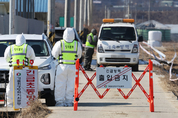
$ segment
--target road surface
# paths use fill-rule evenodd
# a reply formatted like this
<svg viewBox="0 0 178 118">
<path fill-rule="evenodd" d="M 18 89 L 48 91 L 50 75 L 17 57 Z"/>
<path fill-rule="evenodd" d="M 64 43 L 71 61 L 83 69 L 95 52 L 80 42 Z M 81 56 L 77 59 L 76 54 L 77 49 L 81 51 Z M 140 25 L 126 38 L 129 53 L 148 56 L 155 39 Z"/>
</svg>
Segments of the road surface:
<svg viewBox="0 0 178 118">
<path fill-rule="evenodd" d="M 76 111 L 75 112 L 73 107 L 47 107 L 52 110 L 52 113 L 47 116 L 47 118 L 170 118 L 178 118 L 178 102 L 177 97 L 174 96 L 172 92 L 164 91 L 161 86 L 161 82 L 159 78 L 162 75 L 157 75 L 153 72 L 154 92 L 154 112 L 150 112 L 149 102 L 147 102 L 147 98 L 146 97 L 137 85 L 136 89 L 133 92 L 128 99 L 124 99 L 121 94 L 116 90 L 118 89 L 111 89 L 102 100 L 96 94 L 90 85 L 82 95 L 80 98 L 78 105 L 78 110 Z M 144 89 L 149 93 L 149 76 L 148 71 L 140 82 Z M 80 92 L 87 82 L 87 81 L 82 72 L 80 70 L 79 85 L 79 92 Z M 133 72 L 137 79 L 139 78 L 142 72 L 143 72 L 147 65 L 139 65 L 139 72 Z M 3 107 L 3 102 L 0 102 L 0 111 L 13 111 L 13 109 L 11 108 L 7 108 Z M 86 71 L 87 74 L 90 78 L 94 73 L 95 71 Z M 123 89 L 124 93 L 127 94 L 130 89 Z M 103 93 L 105 89 L 99 89 L 100 94 L 102 94 Z M 91 82 L 93 82 L 96 87 L 96 78 Z M 135 84 L 135 81 L 133 80 L 131 85 Z M 95 68 L 96 63 L 91 66 Z M 95 61 L 92 62 L 95 63 Z"/>
<path fill-rule="evenodd" d="M 99 99 L 99 98 L 94 91 L 91 86 L 89 86 L 80 98 L 78 106 L 78 110 L 76 111 L 73 110 L 73 107 L 48 107 L 53 110 L 51 114 L 48 115 L 48 118 L 60 117 L 61 118 L 120 118 L 166 118 L 170 117 L 173 118 L 177 118 L 178 116 L 178 104 L 177 97 L 176 97 L 170 92 L 164 91 L 161 86 L 160 84 L 161 82 L 159 78 L 161 76 L 154 73 L 153 72 L 154 90 L 154 112 L 150 112 L 149 103 L 147 99 L 143 93 L 138 86 L 136 88 L 128 99 L 124 99 L 121 94 L 116 90 L 118 89 L 111 89 L 106 95 L 103 99 Z M 144 89 L 149 93 L 149 77 L 148 72 L 147 72 L 143 79 L 140 82 Z M 87 81 L 83 75 L 83 74 L 80 70 L 79 85 L 79 93 L 81 90 L 87 82 Z M 139 65 L 139 72 L 133 72 L 136 77 L 139 78 L 139 77 L 146 67 L 148 65 Z M 94 71 L 87 71 L 88 76 L 91 77 L 94 73 Z M 123 89 L 125 94 L 127 94 L 130 89 Z M 100 93 L 104 93 L 102 92 L 106 89 L 99 89 Z M 92 82 L 96 85 L 96 80 L 95 78 Z M 133 79 L 132 84 L 135 84 L 135 81 Z"/>
</svg>

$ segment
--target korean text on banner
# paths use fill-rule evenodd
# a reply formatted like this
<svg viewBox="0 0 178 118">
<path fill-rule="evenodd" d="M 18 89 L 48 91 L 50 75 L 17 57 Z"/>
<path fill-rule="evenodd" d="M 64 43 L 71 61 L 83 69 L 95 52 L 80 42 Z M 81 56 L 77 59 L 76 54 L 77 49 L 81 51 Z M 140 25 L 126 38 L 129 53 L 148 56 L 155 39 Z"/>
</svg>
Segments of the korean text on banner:
<svg viewBox="0 0 178 118">
<path fill-rule="evenodd" d="M 38 67 L 34 66 L 32 67 L 28 67 L 19 69 L 18 67 L 14 66 L 14 94 L 13 92 L 14 96 L 14 100 L 13 98 L 14 102 L 13 103 L 14 109 L 24 108 L 28 106 L 29 105 L 31 100 L 34 100 L 38 98 L 38 84 L 37 80 L 38 74 Z"/>
</svg>

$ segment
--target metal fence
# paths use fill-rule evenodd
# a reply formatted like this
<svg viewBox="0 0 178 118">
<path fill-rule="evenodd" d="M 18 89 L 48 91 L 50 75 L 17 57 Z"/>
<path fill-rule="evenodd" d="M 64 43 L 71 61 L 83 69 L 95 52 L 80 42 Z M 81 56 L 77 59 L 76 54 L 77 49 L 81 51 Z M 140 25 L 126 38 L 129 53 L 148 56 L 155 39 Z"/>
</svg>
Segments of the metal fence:
<svg viewBox="0 0 178 118">
<path fill-rule="evenodd" d="M 44 22 L 38 20 L 32 19 L 27 19 L 19 16 L 15 16 L 14 25 L 14 29 L 15 29 L 14 33 L 17 34 L 22 34 L 20 33 L 29 34 L 42 34 L 44 31 Z M 6 16 L 0 17 L 0 34 L 9 34 L 9 15 L 4 15 Z"/>
</svg>

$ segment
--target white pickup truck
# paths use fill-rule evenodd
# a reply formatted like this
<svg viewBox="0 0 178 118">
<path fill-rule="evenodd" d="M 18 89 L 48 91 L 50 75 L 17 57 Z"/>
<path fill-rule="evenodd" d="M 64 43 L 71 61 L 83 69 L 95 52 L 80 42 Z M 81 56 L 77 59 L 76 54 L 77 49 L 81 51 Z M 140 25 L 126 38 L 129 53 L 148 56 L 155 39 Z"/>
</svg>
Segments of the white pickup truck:
<svg viewBox="0 0 178 118">
<path fill-rule="evenodd" d="M 137 42 L 143 41 L 143 37 L 138 37 L 134 23 L 134 19 L 125 19 L 119 18 L 117 19 L 103 19 L 103 24 L 101 25 L 98 37 L 97 50 L 97 66 L 102 65 L 106 66 L 110 65 L 115 66 L 121 66 L 126 65 L 131 66 L 133 71 L 138 71 L 139 57 L 139 43 Z"/>
</svg>

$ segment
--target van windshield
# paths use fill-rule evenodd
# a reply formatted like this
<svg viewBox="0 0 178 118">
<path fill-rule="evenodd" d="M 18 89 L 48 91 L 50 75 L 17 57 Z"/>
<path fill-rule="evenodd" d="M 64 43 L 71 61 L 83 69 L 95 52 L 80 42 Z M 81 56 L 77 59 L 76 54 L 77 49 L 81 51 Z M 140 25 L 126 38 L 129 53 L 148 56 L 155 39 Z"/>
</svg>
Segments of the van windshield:
<svg viewBox="0 0 178 118">
<path fill-rule="evenodd" d="M 134 41 L 136 40 L 135 31 L 133 27 L 103 27 L 101 31 L 100 37 L 98 37 L 102 40 L 109 40 L 124 41 Z"/>
<path fill-rule="evenodd" d="M 39 57 L 44 56 L 49 56 L 49 52 L 45 41 L 41 40 L 28 40 L 27 38 L 26 43 L 31 46 L 34 50 L 35 54 L 35 56 Z M 10 45 L 15 44 L 15 40 L 0 40 L 0 57 L 4 57 L 4 53 L 6 48 Z"/>
</svg>

